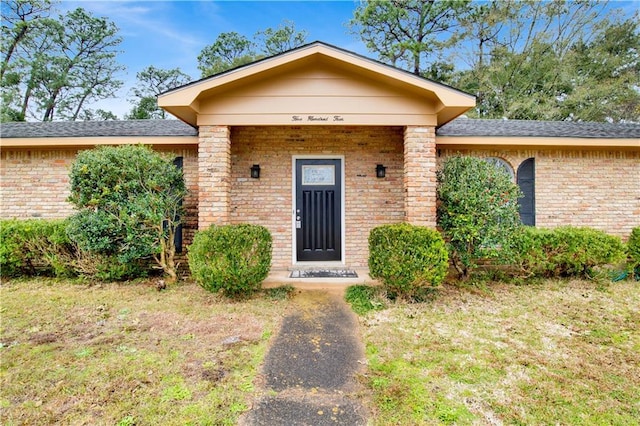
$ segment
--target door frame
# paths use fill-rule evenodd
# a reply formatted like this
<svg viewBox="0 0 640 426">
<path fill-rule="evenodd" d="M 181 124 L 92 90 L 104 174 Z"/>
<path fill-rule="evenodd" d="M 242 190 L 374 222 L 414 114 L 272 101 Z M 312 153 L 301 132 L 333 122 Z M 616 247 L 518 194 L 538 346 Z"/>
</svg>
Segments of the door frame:
<svg viewBox="0 0 640 426">
<path fill-rule="evenodd" d="M 292 186 L 291 199 L 291 221 L 292 255 L 292 265 L 303 265 L 328 264 L 338 264 L 343 265 L 346 263 L 345 242 L 345 155 L 318 155 L 306 154 L 304 155 L 292 155 L 292 178 L 291 182 Z M 336 160 L 340 160 L 341 182 L 340 200 L 341 204 L 340 212 L 341 218 L 341 260 L 329 262 L 313 261 L 298 261 L 297 258 L 296 217 L 296 200 L 297 194 L 296 190 L 297 176 L 296 160 L 315 159 L 321 160 L 325 159 Z"/>
</svg>

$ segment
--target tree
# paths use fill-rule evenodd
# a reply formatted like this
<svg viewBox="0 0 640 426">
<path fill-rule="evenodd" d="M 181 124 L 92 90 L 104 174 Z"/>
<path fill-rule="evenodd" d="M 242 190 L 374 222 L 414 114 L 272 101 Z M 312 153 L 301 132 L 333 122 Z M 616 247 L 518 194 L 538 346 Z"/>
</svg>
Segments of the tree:
<svg viewBox="0 0 640 426">
<path fill-rule="evenodd" d="M 0 67 L 0 121 L 4 122 L 11 121 L 25 121 L 25 115 L 21 91 L 21 84 L 25 74 L 23 69 L 25 62 L 20 47 L 24 47 L 34 35 L 39 33 L 52 21 L 48 18 L 52 9 L 52 4 L 49 0 L 39 1 L 9 0 L 0 4 L 1 20 L 2 24 L 0 36 L 0 47 L 2 54 L 2 63 Z"/>
<path fill-rule="evenodd" d="M 638 120 L 638 112 L 631 114 L 640 96 L 634 88 L 638 86 L 637 70 L 638 58 L 638 17 L 620 23 L 602 1 L 569 1 L 535 2 L 510 0 L 502 2 L 475 3 L 473 12 L 461 19 L 460 42 L 455 53 L 455 61 L 467 63 L 467 69 L 459 70 L 449 82 L 458 88 L 476 94 L 477 106 L 469 115 L 487 118 L 498 118 L 552 120 Z M 608 67 L 609 79 L 597 79 L 594 74 Z M 619 38 L 621 49 L 614 53 L 606 50 Z"/>
<path fill-rule="evenodd" d="M 137 73 L 137 84 L 132 90 L 134 97 L 134 106 L 131 112 L 127 117 L 129 119 L 166 119 L 166 112 L 157 106 L 157 96 L 164 92 L 185 84 L 191 81 L 191 77 L 183 72 L 178 68 L 170 69 L 163 69 L 157 68 L 152 65 Z"/>
<path fill-rule="evenodd" d="M 52 8 L 52 4 L 50 0 L 39 1 L 37 0 L 28 1 L 22 0 L 9 0 L 2 2 L 1 10 L 2 26 L 1 43 L 3 56 L 0 68 L 0 80 L 3 80 L 6 71 L 9 69 L 12 58 L 21 42 L 37 27 L 39 21 L 49 16 Z"/>
<path fill-rule="evenodd" d="M 466 279 L 482 258 L 501 258 L 508 255 L 511 239 L 520 225 L 517 200 L 522 194 L 507 172 L 479 158 L 457 156 L 446 159 L 442 168 L 437 173 L 437 193 L 438 199 L 437 220 L 449 248 L 449 257 L 461 278 Z"/>
<path fill-rule="evenodd" d="M 198 56 L 198 68 L 202 72 L 202 77 L 206 77 L 212 75 L 246 64 L 255 60 L 256 56 L 253 43 L 244 36 L 235 32 L 221 33 L 214 43 L 205 47 Z"/>
<path fill-rule="evenodd" d="M 302 45 L 306 42 L 307 32 L 305 31 L 296 32 L 294 22 L 285 20 L 277 29 L 269 28 L 262 31 L 258 31 L 254 37 L 257 41 L 260 47 L 261 53 L 267 56 L 272 56 L 295 48 Z"/>
<path fill-rule="evenodd" d="M 71 236 L 81 249 L 107 256 L 114 256 L 124 264 L 151 256 L 172 282 L 177 279 L 175 260 L 175 233 L 183 213 L 182 200 L 187 193 L 181 169 L 174 166 L 172 161 L 144 146 L 125 145 L 118 147 L 101 147 L 79 153 L 70 173 L 71 193 L 69 200 L 79 211 L 72 220 L 75 225 Z"/>
<path fill-rule="evenodd" d="M 417 75 L 423 74 L 433 60 L 431 56 L 450 45 L 451 39 L 446 36 L 451 36 L 460 16 L 468 12 L 470 2 L 466 0 L 441 1 L 437 0 L 384 0 L 384 1 L 365 1 L 354 11 L 354 17 L 349 24 L 353 31 L 359 34 L 369 50 L 377 53 L 382 61 L 411 71 Z"/>
<path fill-rule="evenodd" d="M 121 38 L 117 36 L 118 29 L 110 20 L 93 16 L 81 8 L 70 11 L 56 19 L 47 18 L 49 1 L 11 1 L 12 8 L 3 9 L 3 19 L 7 22 L 2 31 L 10 35 L 3 38 L 3 64 L 2 97 L 4 101 L 2 119 L 24 119 L 28 116 L 45 121 L 60 119 L 76 120 L 84 116 L 83 111 L 94 101 L 115 96 L 115 91 L 124 84 L 115 76 L 123 69 L 116 61 Z M 28 8 L 42 12 L 26 14 Z"/>
<path fill-rule="evenodd" d="M 296 32 L 294 22 L 285 21 L 276 29 L 269 28 L 257 32 L 251 40 L 246 37 L 235 32 L 221 33 L 214 43 L 205 47 L 198 56 L 198 66 L 203 78 L 235 68 L 257 60 L 267 56 L 271 56 L 294 48 L 304 44 L 307 36 L 306 31 Z"/>
</svg>

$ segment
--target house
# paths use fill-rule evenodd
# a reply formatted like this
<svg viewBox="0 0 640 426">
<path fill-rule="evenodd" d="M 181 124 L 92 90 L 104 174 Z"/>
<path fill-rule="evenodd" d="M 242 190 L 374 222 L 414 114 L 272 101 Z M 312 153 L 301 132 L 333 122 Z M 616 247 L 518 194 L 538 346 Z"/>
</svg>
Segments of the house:
<svg viewBox="0 0 640 426">
<path fill-rule="evenodd" d="M 184 233 L 187 244 L 195 231 L 216 224 L 251 223 L 265 225 L 273 235 L 273 269 L 286 269 L 301 265 L 343 265 L 366 268 L 368 252 L 367 241 L 370 228 L 383 224 L 403 221 L 432 227 L 436 224 L 436 169 L 445 158 L 458 154 L 482 157 L 509 171 L 525 194 L 520 206 L 523 223 L 544 227 L 564 225 L 591 226 L 626 238 L 640 222 L 640 124 L 620 124 L 491 120 L 477 120 L 460 117 L 476 103 L 471 95 L 344 50 L 317 42 L 170 90 L 159 97 L 159 105 L 181 120 L 29 123 L 2 124 L 1 183 L 1 218 L 57 218 L 72 214 L 72 207 L 65 201 L 68 194 L 68 172 L 78 150 L 106 144 L 143 143 L 174 156 L 183 169 L 190 194 L 185 201 L 188 213 Z"/>
</svg>

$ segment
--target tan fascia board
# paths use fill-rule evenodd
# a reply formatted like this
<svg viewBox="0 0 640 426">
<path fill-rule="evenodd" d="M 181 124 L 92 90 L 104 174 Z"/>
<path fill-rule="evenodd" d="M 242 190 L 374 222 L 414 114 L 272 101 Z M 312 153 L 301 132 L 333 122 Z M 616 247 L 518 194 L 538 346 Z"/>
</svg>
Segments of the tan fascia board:
<svg viewBox="0 0 640 426">
<path fill-rule="evenodd" d="M 381 76 L 387 80 L 395 80 L 411 86 L 435 93 L 445 106 L 452 106 L 472 108 L 475 104 L 475 97 L 406 72 L 382 65 L 377 62 L 319 44 L 312 44 L 307 47 L 296 50 L 235 69 L 218 76 L 214 76 L 206 80 L 179 88 L 158 97 L 158 105 L 166 109 L 171 107 L 193 105 L 200 93 L 282 66 L 316 55 L 322 55 L 340 62 L 346 63 L 371 73 Z"/>
<path fill-rule="evenodd" d="M 477 147 L 488 146 L 511 147 L 530 147 L 559 148 L 620 148 L 640 150 L 640 140 L 633 138 L 597 138 L 543 137 L 512 137 L 480 136 L 436 136 L 436 145 L 443 147 Z"/>
<path fill-rule="evenodd" d="M 198 145 L 198 136 L 128 136 L 124 137 L 52 137 L 30 138 L 5 138 L 0 140 L 0 148 L 17 148 L 72 147 L 93 146 L 138 144 L 159 146 L 172 145 Z"/>
</svg>

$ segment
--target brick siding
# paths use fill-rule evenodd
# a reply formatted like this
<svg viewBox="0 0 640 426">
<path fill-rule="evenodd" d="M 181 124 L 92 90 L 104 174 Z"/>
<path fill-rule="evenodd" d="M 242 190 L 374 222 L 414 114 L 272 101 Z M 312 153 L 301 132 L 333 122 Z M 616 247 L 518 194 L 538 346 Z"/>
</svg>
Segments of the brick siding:
<svg viewBox="0 0 640 426">
<path fill-rule="evenodd" d="M 48 150 L 28 150 L 3 148 L 0 157 L 0 217 L 4 219 L 29 219 L 33 218 L 54 219 L 69 217 L 74 211 L 72 205 L 66 201 L 69 195 L 69 172 L 79 150 L 72 149 Z M 190 192 L 184 203 L 187 213 L 183 234 L 184 243 L 189 243 L 197 227 L 198 161 L 196 148 L 170 150 L 171 155 L 183 157 L 183 166 L 186 184 Z"/>
<path fill-rule="evenodd" d="M 593 227 L 624 238 L 628 237 L 633 227 L 640 226 L 640 151 L 582 150 L 539 149 L 523 150 L 447 150 L 443 149 L 439 158 L 440 162 L 450 155 L 461 154 L 482 157 L 499 157 L 507 161 L 513 168 L 516 173 L 519 166 L 525 159 L 535 158 L 535 184 L 536 226 L 552 228 L 562 225 L 585 226 Z"/>
<path fill-rule="evenodd" d="M 365 267 L 367 263 L 369 230 L 377 225 L 404 221 L 403 172 L 403 129 L 399 127 L 291 127 L 285 126 L 257 127 L 233 127 L 231 133 L 231 200 L 230 223 L 253 223 L 265 226 L 271 231 L 273 238 L 273 268 L 286 268 L 292 265 L 292 155 L 329 155 L 344 156 L 345 180 L 345 209 L 346 263 L 352 267 Z M 260 179 L 250 179 L 250 167 L 254 164 L 259 164 L 261 169 Z M 376 164 L 387 166 L 385 179 L 376 178 Z"/>
</svg>

